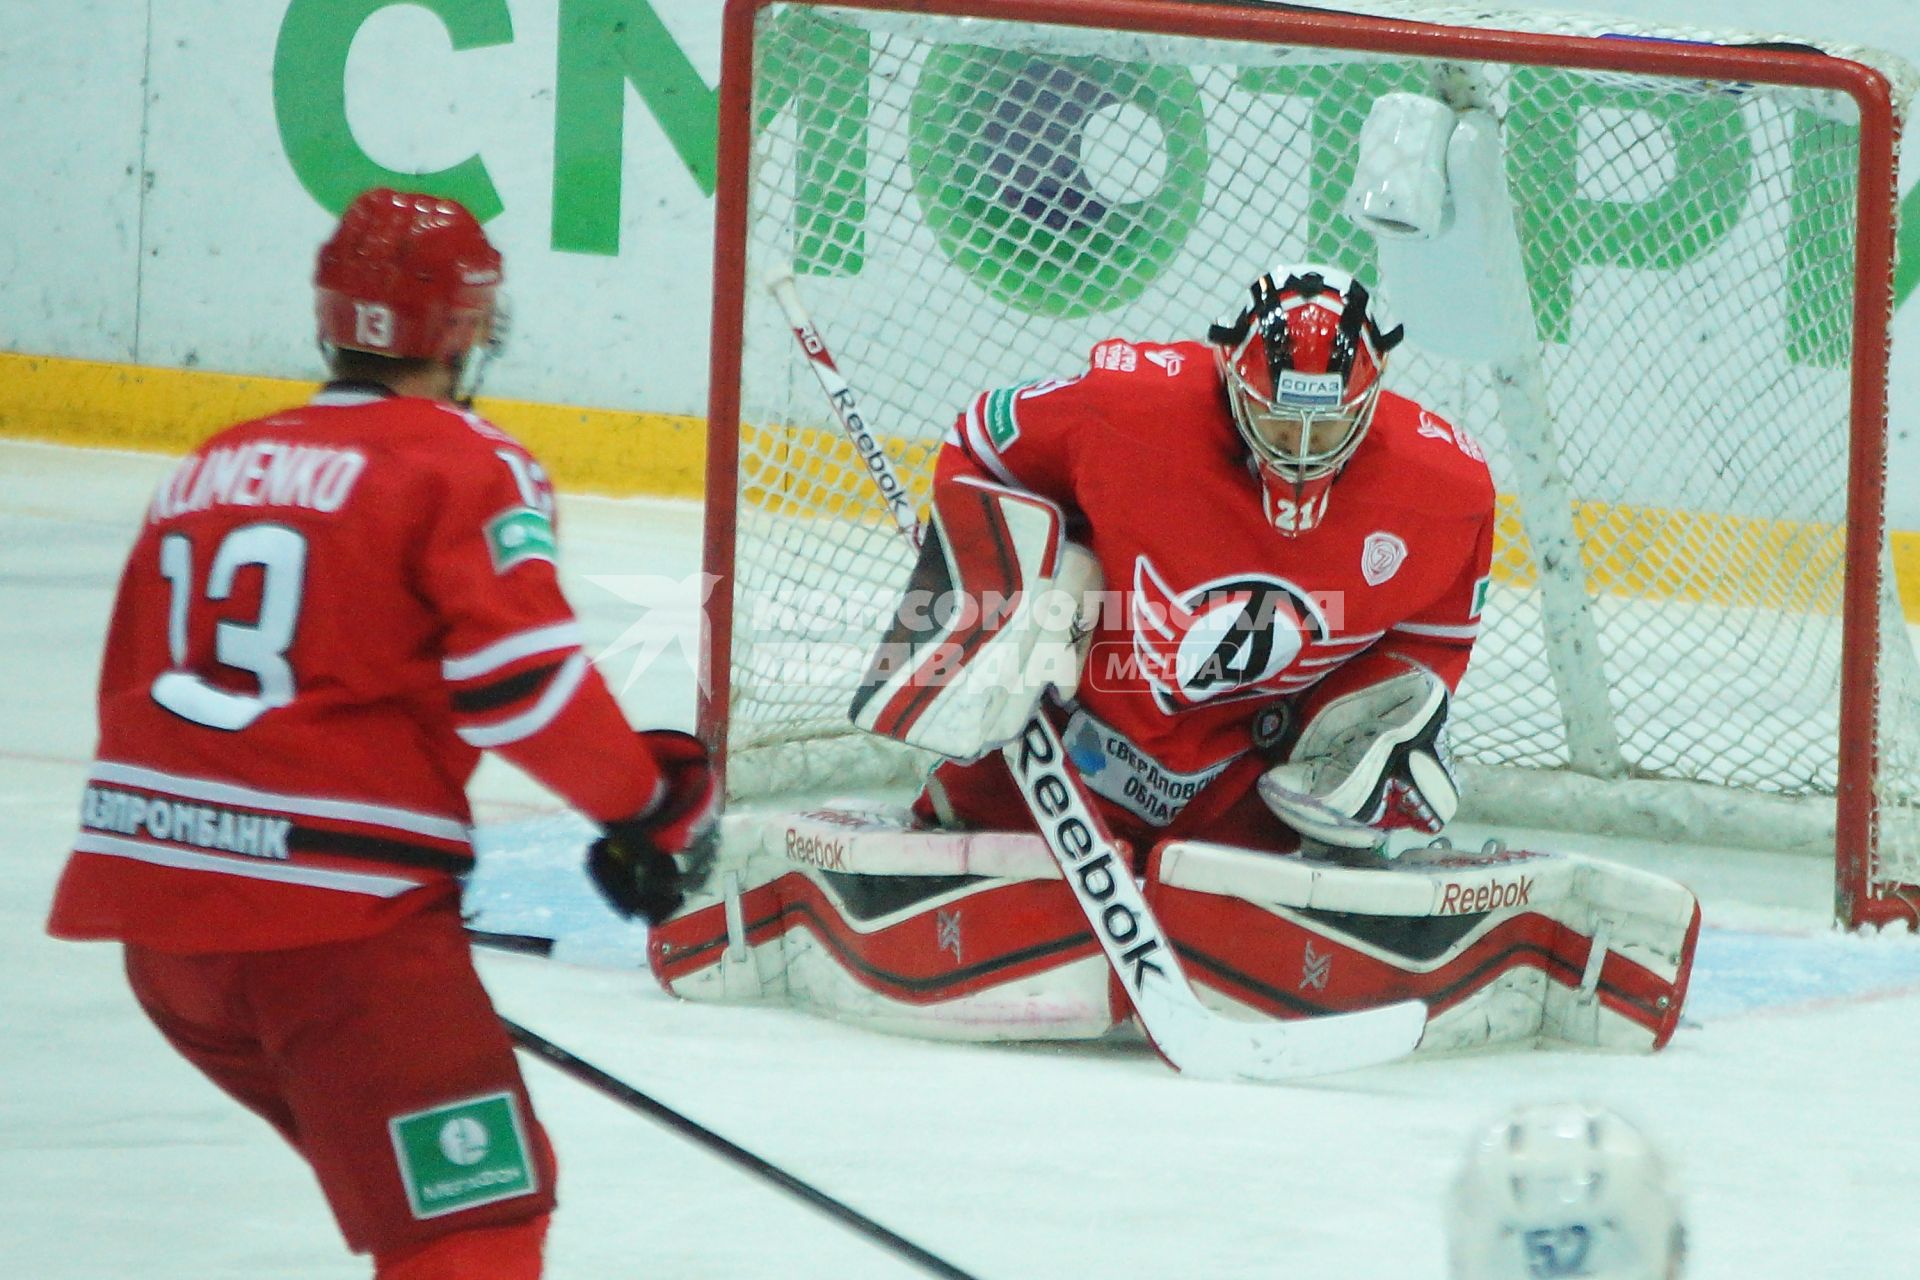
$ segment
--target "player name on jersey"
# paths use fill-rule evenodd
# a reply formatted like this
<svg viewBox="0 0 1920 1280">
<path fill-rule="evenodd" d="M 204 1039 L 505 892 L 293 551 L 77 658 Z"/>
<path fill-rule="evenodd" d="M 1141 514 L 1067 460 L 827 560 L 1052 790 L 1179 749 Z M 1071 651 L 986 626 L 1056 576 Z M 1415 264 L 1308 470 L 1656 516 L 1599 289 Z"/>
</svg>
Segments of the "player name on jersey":
<svg viewBox="0 0 1920 1280">
<path fill-rule="evenodd" d="M 346 502 L 367 463 L 362 451 L 268 440 L 251 440 L 236 445 L 213 448 L 185 458 L 158 491 L 150 507 L 149 523 L 221 505 L 301 507 L 325 513 L 335 512 Z"/>
<path fill-rule="evenodd" d="M 90 785 L 84 794 L 82 822 L 86 829 L 132 835 L 263 858 L 289 860 L 288 838 L 293 826 L 291 820 L 187 801 L 158 799 L 109 788 Z"/>
</svg>

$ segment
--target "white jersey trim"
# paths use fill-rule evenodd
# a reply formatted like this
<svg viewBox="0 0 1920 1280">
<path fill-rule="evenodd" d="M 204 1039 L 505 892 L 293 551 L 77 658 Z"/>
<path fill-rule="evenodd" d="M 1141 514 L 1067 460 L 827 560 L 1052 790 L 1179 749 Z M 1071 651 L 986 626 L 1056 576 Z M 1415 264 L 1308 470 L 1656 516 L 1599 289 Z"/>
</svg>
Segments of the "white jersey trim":
<svg viewBox="0 0 1920 1280">
<path fill-rule="evenodd" d="M 389 399 L 390 396 L 373 391 L 327 388 L 317 392 L 310 402 L 313 406 L 325 407 L 356 407 Z"/>
<path fill-rule="evenodd" d="M 1338 647 L 1362 648 L 1373 643 L 1385 635 L 1385 630 L 1362 633 L 1335 636 L 1324 641 L 1316 640 L 1311 642 L 1313 647 L 1323 649 Z"/>
<path fill-rule="evenodd" d="M 79 852 L 117 857 L 179 869 L 211 872 L 385 898 L 395 897 L 424 883 L 399 877 L 325 869 L 278 862 L 269 863 L 230 857 L 120 837 L 82 832 L 72 846 Z"/>
<path fill-rule="evenodd" d="M 1025 489 L 1006 467 L 987 433 L 977 410 L 987 397 L 983 394 L 970 402 L 964 416 L 966 439 L 970 454 L 977 459 L 1004 484 L 1017 489 Z"/>
<path fill-rule="evenodd" d="M 469 653 L 444 658 L 441 665 L 443 677 L 450 682 L 467 680 L 491 672 L 527 656 L 556 650 L 580 647 L 584 641 L 583 629 L 576 620 L 528 629 L 508 636 Z"/>
<path fill-rule="evenodd" d="M 1474 639 L 1479 635 L 1481 627 L 1478 622 L 1463 624 L 1429 624 L 1408 622 L 1399 624 L 1391 628 L 1392 632 L 1426 637 L 1460 639 Z"/>
<path fill-rule="evenodd" d="M 1371 632 L 1363 635 L 1338 637 L 1325 641 L 1311 641 L 1307 650 L 1308 655 L 1298 660 L 1298 666 L 1302 668 L 1337 665 L 1347 662 L 1358 656 L 1361 651 L 1383 637 L 1386 632 Z"/>
<path fill-rule="evenodd" d="M 297 815 L 377 825 L 437 838 L 465 842 L 470 838 L 467 824 L 458 819 L 372 803 L 270 792 L 244 786 L 176 775 L 138 766 L 98 760 L 89 772 L 90 781 L 128 785 L 191 799 Z"/>
<path fill-rule="evenodd" d="M 572 698 L 584 680 L 589 666 L 584 655 L 576 652 L 564 662 L 536 703 L 527 710 L 506 720 L 477 727 L 457 727 L 458 736 L 471 746 L 484 749 L 510 744 L 538 733 L 554 720 Z"/>
</svg>

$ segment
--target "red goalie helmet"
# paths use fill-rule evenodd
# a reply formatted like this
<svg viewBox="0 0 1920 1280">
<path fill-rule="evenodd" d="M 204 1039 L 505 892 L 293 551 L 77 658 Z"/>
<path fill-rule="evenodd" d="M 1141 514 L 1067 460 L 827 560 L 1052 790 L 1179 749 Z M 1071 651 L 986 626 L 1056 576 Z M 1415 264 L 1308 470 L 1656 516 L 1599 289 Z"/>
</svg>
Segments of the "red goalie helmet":
<svg viewBox="0 0 1920 1280">
<path fill-rule="evenodd" d="M 375 187 L 355 198 L 319 255 L 314 279 L 320 340 L 326 346 L 359 350 L 389 357 L 458 360 L 476 346 L 494 340 L 497 291 L 502 277 L 502 260 L 471 213 L 454 200 Z"/>
<path fill-rule="evenodd" d="M 1282 533 L 1295 534 L 1315 527 L 1325 513 L 1331 482 L 1364 440 L 1381 386 L 1386 354 L 1403 338 L 1402 326 L 1383 334 L 1370 311 L 1370 291 L 1347 274 L 1327 266 L 1306 264 L 1277 267 L 1251 285 L 1251 301 L 1230 321 L 1210 329 L 1235 424 L 1258 466 L 1270 519 Z"/>
</svg>

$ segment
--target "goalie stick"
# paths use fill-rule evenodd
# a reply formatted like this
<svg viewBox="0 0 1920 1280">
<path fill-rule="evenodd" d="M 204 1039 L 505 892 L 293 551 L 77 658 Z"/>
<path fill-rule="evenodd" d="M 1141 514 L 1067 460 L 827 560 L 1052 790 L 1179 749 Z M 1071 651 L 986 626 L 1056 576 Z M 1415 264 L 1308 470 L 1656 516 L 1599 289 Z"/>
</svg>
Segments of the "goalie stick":
<svg viewBox="0 0 1920 1280">
<path fill-rule="evenodd" d="M 741 1168 L 769 1182 L 832 1217 L 854 1231 L 931 1274 L 953 1280 L 976 1280 L 973 1276 L 902 1237 L 817 1188 L 747 1150 L 531 1030 L 503 1017 L 502 1022 L 515 1044 L 596 1091 L 663 1124 Z"/>
<path fill-rule="evenodd" d="M 1145 1035 L 1162 1058 L 1182 1073 L 1203 1078 L 1274 1082 L 1348 1070 L 1402 1058 L 1417 1046 L 1426 1026 L 1426 1005 L 1408 1000 L 1373 1009 L 1292 1021 L 1252 1021 L 1208 1008 L 1196 995 L 1173 948 L 1133 876 L 1127 855 L 1108 831 L 1043 707 L 1030 716 L 1019 737 L 1002 750 L 1003 758 L 1067 884 L 1131 1002 Z M 791 270 L 782 269 L 766 281 L 850 442 L 863 460 L 899 532 L 918 547 L 921 531 L 909 496 L 802 303 Z"/>
</svg>

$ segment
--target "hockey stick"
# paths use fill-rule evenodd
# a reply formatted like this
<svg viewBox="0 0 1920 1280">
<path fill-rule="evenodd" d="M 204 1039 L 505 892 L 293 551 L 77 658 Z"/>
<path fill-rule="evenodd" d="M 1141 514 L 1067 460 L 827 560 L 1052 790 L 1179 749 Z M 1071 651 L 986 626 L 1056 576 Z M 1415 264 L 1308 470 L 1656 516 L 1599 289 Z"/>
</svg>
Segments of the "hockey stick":
<svg viewBox="0 0 1920 1280">
<path fill-rule="evenodd" d="M 465 931 L 471 945 L 512 953 L 545 957 L 551 956 L 555 939 L 543 936 L 508 933 L 479 929 L 468 926 Z"/>
<path fill-rule="evenodd" d="M 738 1167 L 769 1182 L 928 1273 L 953 1280 L 977 1280 L 972 1276 L 791 1174 L 743 1148 L 523 1026 L 501 1018 L 515 1044 L 569 1076 L 608 1097 L 663 1124 Z"/>
<path fill-rule="evenodd" d="M 1373 1009 L 1288 1022 L 1243 1020 L 1209 1008 L 1198 999 L 1173 948 L 1132 875 L 1128 859 L 1111 834 L 1042 707 L 1030 717 L 1017 740 L 1003 748 L 1003 758 L 1060 870 L 1111 966 L 1126 989 L 1145 1035 L 1164 1059 L 1181 1072 L 1205 1078 L 1280 1081 L 1374 1065 L 1404 1056 L 1417 1045 L 1425 1028 L 1426 1006 L 1418 1001 L 1405 1001 Z M 767 281 L 841 425 L 878 487 L 898 530 L 918 547 L 919 529 L 907 493 L 861 412 L 854 394 L 802 305 L 792 273 L 782 270 Z"/>
<path fill-rule="evenodd" d="M 911 496 L 861 412 L 855 395 L 811 321 L 800 300 L 791 270 L 782 270 L 768 278 L 767 284 L 785 313 L 796 341 L 801 347 L 849 443 L 861 459 L 898 532 L 917 550 L 921 544 L 922 534 Z"/>
</svg>

